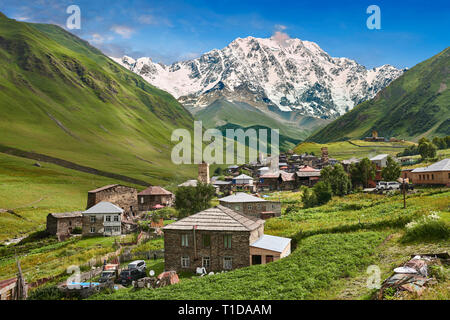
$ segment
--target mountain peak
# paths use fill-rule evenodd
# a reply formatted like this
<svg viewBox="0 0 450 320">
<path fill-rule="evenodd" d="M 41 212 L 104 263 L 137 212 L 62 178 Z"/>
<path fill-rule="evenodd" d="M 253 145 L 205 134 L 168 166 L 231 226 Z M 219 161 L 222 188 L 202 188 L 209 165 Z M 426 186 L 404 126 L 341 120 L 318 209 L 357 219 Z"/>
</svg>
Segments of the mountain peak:
<svg viewBox="0 0 450 320">
<path fill-rule="evenodd" d="M 204 107 L 220 97 L 252 104 L 261 108 L 277 109 L 282 112 L 296 111 L 304 115 L 322 118 L 334 118 L 350 110 L 356 105 L 371 98 L 403 72 L 391 66 L 384 66 L 370 70 L 348 58 L 332 58 L 315 43 L 294 38 L 282 33 L 277 33 L 268 38 L 258 38 L 250 36 L 233 40 L 230 44 L 221 50 L 215 49 L 203 54 L 200 58 L 175 63 L 167 67 L 154 63 L 149 59 L 138 59 L 139 63 L 131 63 L 129 57 L 125 57 L 119 62 L 131 70 L 139 74 L 150 83 L 167 91 L 191 108 Z"/>
</svg>

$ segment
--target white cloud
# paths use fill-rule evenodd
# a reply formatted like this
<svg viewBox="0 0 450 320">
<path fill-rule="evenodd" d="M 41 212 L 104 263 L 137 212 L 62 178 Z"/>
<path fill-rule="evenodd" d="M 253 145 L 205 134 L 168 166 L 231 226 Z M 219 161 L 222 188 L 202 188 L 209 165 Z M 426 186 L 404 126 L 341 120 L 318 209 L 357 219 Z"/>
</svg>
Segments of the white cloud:
<svg viewBox="0 0 450 320">
<path fill-rule="evenodd" d="M 275 30 L 271 38 L 275 40 L 278 44 L 282 46 L 286 46 L 287 45 L 287 41 L 292 38 L 285 32 L 283 31 L 287 29 L 287 27 L 286 26 L 277 24 L 277 25 L 273 26 L 275 27 Z"/>
<path fill-rule="evenodd" d="M 115 25 L 111 27 L 111 31 L 112 31 L 122 36 L 122 37 L 127 39 L 131 37 L 131 35 L 136 31 L 132 28 L 127 26 L 119 25 Z"/>
<path fill-rule="evenodd" d="M 166 25 L 170 27 L 172 26 L 171 22 L 168 19 L 159 17 L 157 19 L 155 16 L 147 14 L 148 15 L 142 15 L 138 17 L 138 22 L 142 24 L 153 25 Z"/>
</svg>

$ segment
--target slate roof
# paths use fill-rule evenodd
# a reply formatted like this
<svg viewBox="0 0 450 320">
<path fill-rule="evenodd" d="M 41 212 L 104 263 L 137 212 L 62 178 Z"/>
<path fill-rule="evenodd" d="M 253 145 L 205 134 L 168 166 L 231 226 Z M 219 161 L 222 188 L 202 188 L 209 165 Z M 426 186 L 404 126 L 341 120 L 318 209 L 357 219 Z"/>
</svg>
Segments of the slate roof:
<svg viewBox="0 0 450 320">
<path fill-rule="evenodd" d="M 252 247 L 264 249 L 277 252 L 283 252 L 286 247 L 288 246 L 291 241 L 291 239 L 269 235 L 263 235 L 257 240 L 252 244 L 250 246 Z"/>
<path fill-rule="evenodd" d="M 114 214 L 123 213 L 124 210 L 117 206 L 109 202 L 103 201 L 99 203 L 90 208 L 83 212 L 83 214 Z"/>
<path fill-rule="evenodd" d="M 413 170 L 411 171 L 415 173 L 426 172 L 447 171 L 450 171 L 450 158 L 446 158 L 427 167 L 426 167 L 417 168 Z"/>
<path fill-rule="evenodd" d="M 87 192 L 90 193 L 96 193 L 102 191 L 118 186 L 120 184 L 114 184 L 105 186 L 89 191 Z"/>
<path fill-rule="evenodd" d="M 74 212 L 56 213 L 52 213 L 48 214 L 56 218 L 71 218 L 82 217 L 82 212 L 80 211 L 76 211 L 78 212 Z"/>
<path fill-rule="evenodd" d="M 159 186 L 151 186 L 146 189 L 138 193 L 138 195 L 172 195 L 172 193 Z"/>
<path fill-rule="evenodd" d="M 200 231 L 252 231 L 264 224 L 264 220 L 253 217 L 247 216 L 220 205 L 205 210 L 177 221 L 164 227 L 163 230 L 193 230 L 194 226 Z"/>
<path fill-rule="evenodd" d="M 225 197 L 218 200 L 220 201 L 230 203 L 234 203 L 253 202 L 263 202 L 267 201 L 261 198 L 250 195 L 246 193 L 240 192 Z"/>
</svg>

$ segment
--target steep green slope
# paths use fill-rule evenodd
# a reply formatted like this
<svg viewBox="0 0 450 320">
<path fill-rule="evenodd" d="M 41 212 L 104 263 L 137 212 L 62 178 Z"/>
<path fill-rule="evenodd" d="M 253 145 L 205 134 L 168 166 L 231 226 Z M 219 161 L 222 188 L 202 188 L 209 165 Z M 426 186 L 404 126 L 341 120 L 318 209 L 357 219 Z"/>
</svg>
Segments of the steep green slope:
<svg viewBox="0 0 450 320">
<path fill-rule="evenodd" d="M 194 168 L 175 166 L 170 160 L 172 144 L 170 138 L 174 128 L 193 128 L 193 119 L 189 112 L 169 94 L 150 85 L 140 77 L 118 65 L 86 42 L 56 26 L 18 22 L 0 14 L 0 145 L 36 152 L 109 172 L 125 175 L 151 183 L 164 183 L 175 178 L 180 179 L 195 176 Z"/>
<path fill-rule="evenodd" d="M 362 138 L 370 135 L 372 130 L 377 130 L 380 136 L 417 140 L 423 136 L 441 136 L 450 134 L 450 48 L 447 49 L 410 69 L 384 89 L 373 99 L 360 104 L 351 111 L 320 130 L 311 136 L 307 140 L 321 143 L 342 140 Z"/>
</svg>

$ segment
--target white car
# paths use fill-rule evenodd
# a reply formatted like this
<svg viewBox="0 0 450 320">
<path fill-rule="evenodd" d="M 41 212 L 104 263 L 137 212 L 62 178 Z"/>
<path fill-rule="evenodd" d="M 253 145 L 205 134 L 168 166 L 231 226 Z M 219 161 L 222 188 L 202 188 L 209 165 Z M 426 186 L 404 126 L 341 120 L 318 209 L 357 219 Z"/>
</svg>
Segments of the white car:
<svg viewBox="0 0 450 320">
<path fill-rule="evenodd" d="M 400 183 L 394 181 L 388 182 L 381 181 L 377 183 L 377 185 L 376 189 L 379 190 L 399 190 L 400 188 Z"/>
<path fill-rule="evenodd" d="M 128 269 L 131 270 L 136 269 L 140 271 L 141 272 L 145 271 L 146 267 L 146 264 L 144 260 L 137 260 L 128 264 Z"/>
</svg>

